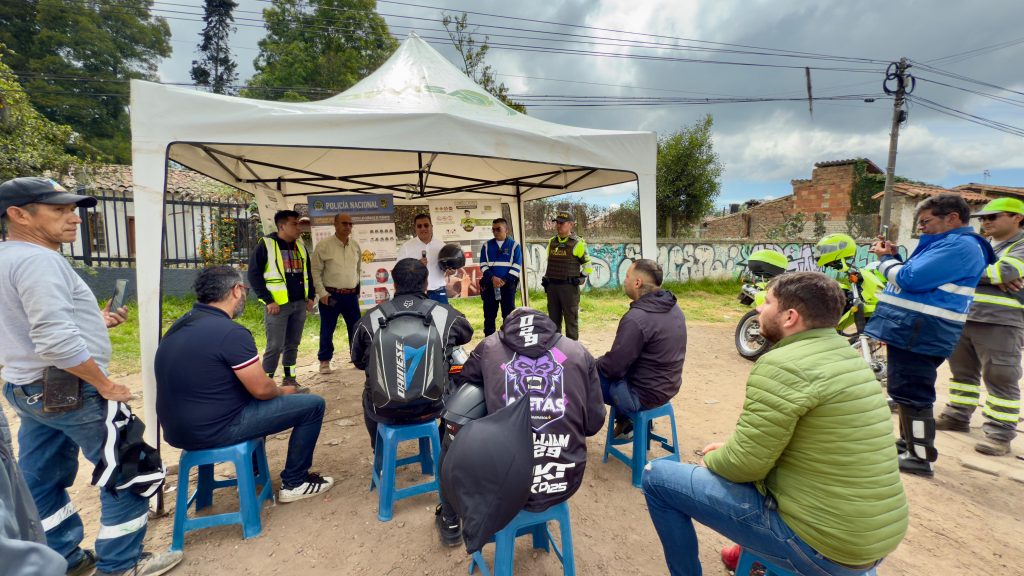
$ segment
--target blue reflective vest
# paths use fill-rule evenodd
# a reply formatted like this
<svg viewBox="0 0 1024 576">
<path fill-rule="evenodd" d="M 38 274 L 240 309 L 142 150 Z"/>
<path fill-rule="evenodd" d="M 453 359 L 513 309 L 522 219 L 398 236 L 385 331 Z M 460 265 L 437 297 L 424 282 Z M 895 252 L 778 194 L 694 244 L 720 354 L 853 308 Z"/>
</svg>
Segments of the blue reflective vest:
<svg viewBox="0 0 1024 576">
<path fill-rule="evenodd" d="M 505 280 L 510 277 L 514 280 L 518 280 L 521 273 L 523 259 L 521 245 L 509 236 L 500 246 L 495 239 L 488 240 L 481 249 L 480 260 L 479 259 L 481 272 L 484 276 L 496 277 Z"/>
<path fill-rule="evenodd" d="M 879 303 L 865 330 L 867 335 L 899 348 L 921 354 L 945 358 L 951 355 L 959 339 L 968 315 L 978 281 L 987 266 L 997 260 L 989 243 L 968 226 L 938 234 L 921 236 L 917 247 L 905 263 L 892 256 L 882 257 L 879 271 L 886 276 L 888 283 L 883 293 L 879 295 Z"/>
</svg>

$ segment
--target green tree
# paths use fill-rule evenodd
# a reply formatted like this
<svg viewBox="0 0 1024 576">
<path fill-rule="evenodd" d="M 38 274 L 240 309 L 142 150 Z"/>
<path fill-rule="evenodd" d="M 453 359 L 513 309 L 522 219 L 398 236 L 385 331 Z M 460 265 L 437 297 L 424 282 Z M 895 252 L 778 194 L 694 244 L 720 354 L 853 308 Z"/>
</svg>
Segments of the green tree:
<svg viewBox="0 0 1024 576">
<path fill-rule="evenodd" d="M 93 147 L 105 161 L 130 162 L 130 134 L 128 110 L 129 84 L 125 81 L 132 78 L 155 79 L 158 60 L 170 54 L 170 30 L 166 20 L 150 15 L 151 0 L 29 0 L 3 2 L 0 11 L 0 37 L 14 53 L 8 63 L 20 78 L 35 108 L 56 123 L 69 125 L 84 138 L 76 143 L 76 153 L 81 156 L 89 155 Z"/>
<path fill-rule="evenodd" d="M 257 73 L 248 81 L 242 96 L 272 100 L 296 100 L 319 99 L 347 89 L 377 69 L 398 47 L 397 41 L 392 37 L 384 20 L 376 11 L 376 0 L 274 0 L 272 6 L 264 9 L 263 14 L 267 34 L 259 43 L 260 53 L 254 62 Z"/>
<path fill-rule="evenodd" d="M 37 176 L 49 171 L 55 176 L 68 173 L 70 169 L 78 163 L 78 159 L 66 152 L 66 148 L 74 142 L 75 135 L 70 126 L 56 124 L 48 120 L 32 107 L 26 94 L 9 67 L 2 60 L 9 55 L 0 43 L 0 181 L 22 176 Z"/>
<path fill-rule="evenodd" d="M 485 63 L 486 56 L 489 50 L 489 37 L 485 36 L 482 42 L 478 42 L 473 33 L 468 22 L 468 16 L 465 12 L 460 16 L 454 16 L 444 12 L 442 22 L 451 41 L 463 60 L 463 70 L 466 75 L 496 98 L 509 107 L 521 113 L 526 113 L 526 107 L 522 104 L 514 101 L 508 97 L 508 89 L 505 84 L 497 81 L 495 77 L 495 73 L 490 65 Z"/>
<path fill-rule="evenodd" d="M 237 67 L 228 44 L 228 38 L 235 28 L 232 24 L 234 22 L 233 11 L 239 5 L 232 0 L 206 0 L 204 17 L 205 25 L 198 49 L 201 55 L 199 59 L 192 62 L 191 77 L 197 84 L 210 87 L 211 91 L 218 94 L 230 94 L 235 92 L 231 85 L 238 79 Z"/>
<path fill-rule="evenodd" d="M 687 228 L 697 223 L 714 209 L 714 202 L 720 193 L 720 177 L 724 169 L 713 147 L 711 132 L 713 121 L 711 114 L 688 126 L 659 140 L 657 156 L 657 199 L 658 211 L 663 217 L 658 230 L 659 235 L 674 237 Z"/>
</svg>

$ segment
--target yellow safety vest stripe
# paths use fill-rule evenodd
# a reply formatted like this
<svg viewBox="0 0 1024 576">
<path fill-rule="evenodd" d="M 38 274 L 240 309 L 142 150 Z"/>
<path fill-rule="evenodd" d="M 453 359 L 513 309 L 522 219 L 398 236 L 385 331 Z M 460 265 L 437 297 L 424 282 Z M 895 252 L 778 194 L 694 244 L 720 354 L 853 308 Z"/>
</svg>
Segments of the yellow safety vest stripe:
<svg viewBox="0 0 1024 576">
<path fill-rule="evenodd" d="M 267 248 L 268 257 L 264 273 L 264 278 L 267 288 L 276 304 L 283 305 L 288 303 L 288 293 L 284 270 L 283 257 L 278 243 L 274 238 L 265 237 L 261 238 Z M 303 283 L 308 276 L 308 259 L 300 239 L 296 244 L 296 249 L 303 264 Z M 273 251 L 270 250 L 270 240 L 273 245 Z"/>
</svg>

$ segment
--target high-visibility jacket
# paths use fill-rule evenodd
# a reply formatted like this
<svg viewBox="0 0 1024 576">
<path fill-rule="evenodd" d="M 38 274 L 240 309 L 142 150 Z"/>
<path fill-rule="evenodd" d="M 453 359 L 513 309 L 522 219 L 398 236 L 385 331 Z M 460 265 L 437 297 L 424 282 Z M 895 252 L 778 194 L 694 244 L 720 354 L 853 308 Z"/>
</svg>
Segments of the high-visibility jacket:
<svg viewBox="0 0 1024 576">
<path fill-rule="evenodd" d="M 1018 327 L 1024 327 L 1024 291 L 1013 293 L 1003 292 L 997 285 L 1024 278 L 1024 230 L 1013 237 L 994 245 L 993 250 L 997 253 L 998 260 L 986 268 L 979 282 L 969 316 L 969 320 L 978 322 Z"/>
<path fill-rule="evenodd" d="M 282 253 L 277 239 L 267 236 L 260 239 L 267 248 L 267 261 L 263 275 L 267 288 L 276 304 L 281 305 L 287 304 L 289 300 L 284 268 Z M 309 276 L 309 262 L 306 249 L 301 241 L 296 241 L 295 246 L 303 267 L 302 276 L 304 283 Z"/>
<path fill-rule="evenodd" d="M 511 238 L 507 238 L 500 244 L 494 239 L 488 240 L 481 249 L 480 258 L 480 268 L 483 275 L 495 277 L 504 280 L 510 277 L 517 282 L 521 273 L 523 256 L 520 244 Z"/>
<path fill-rule="evenodd" d="M 592 274 L 592 268 L 585 241 L 572 233 L 568 238 L 562 238 L 557 235 L 549 240 L 547 248 L 547 267 L 544 277 L 555 280 L 564 280 L 578 278 L 582 275 L 588 275 Z"/>
<path fill-rule="evenodd" d="M 917 247 L 905 263 L 892 256 L 883 256 L 879 269 L 888 282 L 875 311 L 865 328 L 866 335 L 902 349 L 925 355 L 948 358 L 956 346 L 966 322 L 977 284 L 985 268 L 996 260 L 991 245 L 970 227 L 966 226 L 939 234 L 921 236 Z"/>
</svg>

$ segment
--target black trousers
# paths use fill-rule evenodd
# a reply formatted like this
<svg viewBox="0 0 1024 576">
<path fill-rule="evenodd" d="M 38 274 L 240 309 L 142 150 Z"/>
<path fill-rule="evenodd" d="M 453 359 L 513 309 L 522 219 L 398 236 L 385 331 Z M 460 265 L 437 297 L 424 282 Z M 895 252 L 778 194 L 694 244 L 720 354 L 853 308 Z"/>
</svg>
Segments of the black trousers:
<svg viewBox="0 0 1024 576">
<path fill-rule="evenodd" d="M 572 284 L 549 284 L 546 289 L 548 301 L 548 315 L 554 322 L 558 331 L 568 338 L 575 340 L 579 339 L 578 319 L 580 296 L 580 288 Z M 564 332 L 561 327 L 563 320 L 565 325 Z"/>
<path fill-rule="evenodd" d="M 918 409 L 931 409 L 936 399 L 935 383 L 937 376 L 937 369 L 945 359 L 941 357 L 925 355 L 888 345 L 887 387 L 889 395 L 896 403 Z"/>
<path fill-rule="evenodd" d="M 484 335 L 488 336 L 496 331 L 496 318 L 500 304 L 501 312 L 501 317 L 503 321 L 515 308 L 518 286 L 518 280 L 511 277 L 506 278 L 506 283 L 500 288 L 501 294 L 500 302 L 497 300 L 490 275 L 481 280 L 480 285 L 484 316 Z"/>
</svg>

